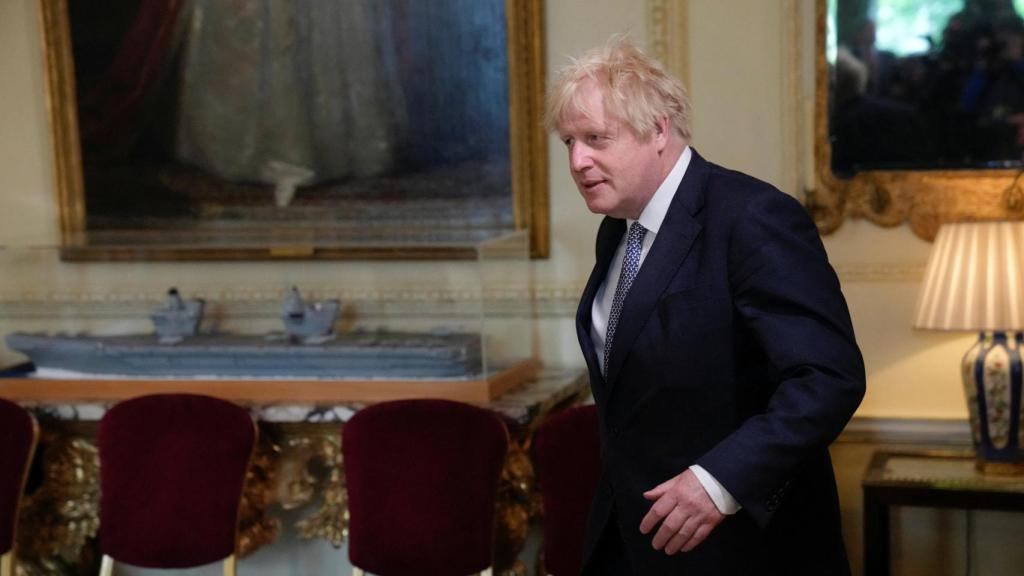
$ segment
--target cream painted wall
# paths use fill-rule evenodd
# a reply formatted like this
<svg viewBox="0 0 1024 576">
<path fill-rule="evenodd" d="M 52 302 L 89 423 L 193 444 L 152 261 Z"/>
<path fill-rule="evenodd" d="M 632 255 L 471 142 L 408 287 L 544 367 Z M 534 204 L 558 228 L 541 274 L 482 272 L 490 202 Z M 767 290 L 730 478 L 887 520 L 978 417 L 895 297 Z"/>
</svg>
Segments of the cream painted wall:
<svg viewBox="0 0 1024 576">
<path fill-rule="evenodd" d="M 0 3 L 0 37 L 3 47 L 0 51 L 0 134 L 0 226 L 0 245 L 16 238 L 27 243 L 39 244 L 53 241 L 58 231 L 55 197 L 52 191 L 53 178 L 51 172 L 52 155 L 47 129 L 47 118 L 39 30 L 34 2 L 30 0 L 16 0 Z"/>
<path fill-rule="evenodd" d="M 785 189 L 784 173 L 786 169 L 783 159 L 786 136 L 793 129 L 784 124 L 783 101 L 786 77 L 785 46 L 781 33 L 788 15 L 782 7 L 788 2 L 717 2 L 713 0 L 694 0 L 689 3 L 690 33 L 690 90 L 694 108 L 693 121 L 693 146 L 711 161 L 746 172 Z"/>
<path fill-rule="evenodd" d="M 813 68 L 805 53 L 813 31 L 812 0 L 689 0 L 690 87 L 694 103 L 695 147 L 710 159 L 767 180 L 795 196 L 808 184 L 810 149 L 805 135 L 809 130 L 808 87 L 813 87 Z M 957 367 L 960 355 L 969 345 L 971 336 L 922 333 L 911 330 L 909 319 L 929 245 L 910 234 L 906 227 L 883 229 L 864 222 L 849 222 L 824 240 L 834 266 L 839 270 L 868 367 L 869 387 L 860 416 L 965 418 Z M 58 237 L 36 0 L 0 1 L 0 159 L 0 244 L 54 245 Z M 145 298 L 171 284 L 209 294 L 273 293 L 294 282 L 325 292 L 338 287 L 372 296 L 378 289 L 451 292 L 472 279 L 472 267 L 462 263 L 296 263 L 54 265 L 50 285 L 95 296 L 119 293 L 131 298 Z M 568 176 L 562 144 L 550 138 L 551 259 L 534 263 L 534 285 L 543 299 L 537 334 L 542 357 L 551 364 L 580 364 L 571 317 L 575 297 L 589 273 L 598 218 L 586 212 Z M 632 0 L 549 0 L 546 7 L 548 76 L 569 56 L 604 41 L 613 32 L 628 32 L 643 43 L 648 37 L 648 3 Z M 28 280 L 27 290 L 40 290 L 37 280 Z"/>
</svg>

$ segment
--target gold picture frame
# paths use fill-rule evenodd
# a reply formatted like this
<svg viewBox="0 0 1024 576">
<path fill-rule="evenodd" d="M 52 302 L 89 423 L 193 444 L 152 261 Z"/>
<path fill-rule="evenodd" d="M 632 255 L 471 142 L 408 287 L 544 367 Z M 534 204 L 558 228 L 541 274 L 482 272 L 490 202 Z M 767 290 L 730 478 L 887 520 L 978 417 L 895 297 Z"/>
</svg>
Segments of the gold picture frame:
<svg viewBox="0 0 1024 576">
<path fill-rule="evenodd" d="M 929 241 L 933 240 L 941 224 L 954 221 L 1020 219 L 1024 208 L 1024 189 L 1021 185 L 1019 169 L 916 170 L 859 171 L 850 179 L 842 179 L 833 174 L 828 111 L 829 93 L 829 65 L 826 58 L 827 0 L 816 0 L 814 139 L 815 189 L 807 192 L 806 205 L 813 216 L 822 234 L 829 234 L 838 229 L 846 218 L 863 218 L 884 227 L 895 227 L 907 222 L 914 235 Z"/>
<path fill-rule="evenodd" d="M 60 222 L 62 257 L 66 260 L 87 261 L 132 260 L 389 259 L 466 259 L 476 257 L 474 234 L 466 235 L 467 240 L 389 241 L 385 233 L 381 242 L 374 238 L 350 243 L 333 241 L 321 242 L 314 231 L 303 229 L 301 222 L 294 228 L 238 242 L 199 241 L 187 228 L 168 236 L 165 230 L 146 230 L 140 225 L 131 239 L 113 234 L 113 240 L 89 227 L 87 216 L 87 193 L 83 165 L 73 47 L 67 0 L 39 0 L 55 162 L 56 191 Z M 509 171 L 511 182 L 511 230 L 529 229 L 531 254 L 535 259 L 549 256 L 549 217 L 547 139 L 542 126 L 544 78 L 543 0 L 504 0 L 508 80 Z M 454 229 L 453 235 L 460 239 L 461 229 Z"/>
</svg>

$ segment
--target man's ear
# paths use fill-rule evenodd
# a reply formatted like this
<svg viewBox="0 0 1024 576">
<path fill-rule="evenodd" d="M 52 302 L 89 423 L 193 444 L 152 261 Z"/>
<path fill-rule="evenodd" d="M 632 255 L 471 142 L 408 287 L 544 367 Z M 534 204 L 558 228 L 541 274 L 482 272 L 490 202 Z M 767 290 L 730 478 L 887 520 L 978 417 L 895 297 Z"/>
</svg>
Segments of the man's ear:
<svg viewBox="0 0 1024 576">
<path fill-rule="evenodd" d="M 667 145 L 669 138 L 669 131 L 671 128 L 667 117 L 660 117 L 655 123 L 655 129 L 653 137 L 660 153 Z"/>
</svg>

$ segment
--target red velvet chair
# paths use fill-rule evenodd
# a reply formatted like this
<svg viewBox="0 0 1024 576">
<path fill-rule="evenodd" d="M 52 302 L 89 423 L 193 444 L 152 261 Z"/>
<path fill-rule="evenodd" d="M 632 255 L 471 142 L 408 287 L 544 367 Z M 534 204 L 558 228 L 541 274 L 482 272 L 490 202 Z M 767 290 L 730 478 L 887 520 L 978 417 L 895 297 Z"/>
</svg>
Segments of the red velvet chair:
<svg viewBox="0 0 1024 576">
<path fill-rule="evenodd" d="M 38 439 L 38 426 L 32 415 L 18 405 L 0 398 L 0 576 L 13 576 L 15 572 L 15 538 L 19 506 L 24 489 L 30 464 Z"/>
<path fill-rule="evenodd" d="M 342 428 L 342 448 L 349 502 L 349 558 L 357 576 L 365 571 L 382 576 L 463 576 L 478 572 L 490 574 L 493 557 L 495 512 L 498 484 L 508 445 L 507 430 L 494 413 L 466 404 L 443 400 L 401 400 L 372 405 L 356 413 Z"/>
<path fill-rule="evenodd" d="M 535 433 L 532 449 L 537 479 L 541 490 L 544 507 L 544 538 L 543 545 L 544 573 L 556 576 L 579 575 L 582 569 L 583 544 L 589 509 L 598 485 L 601 468 L 596 406 L 587 405 L 570 408 L 549 416 Z"/>
<path fill-rule="evenodd" d="M 187 568 L 222 560 L 225 575 L 235 575 L 235 552 L 239 506 L 247 468 L 257 439 L 256 426 L 246 410 L 229 402 L 205 396 L 185 394 L 162 394 L 139 397 L 118 403 L 100 421 L 97 437 L 100 460 L 101 493 L 100 544 L 103 555 L 101 574 L 110 576 L 114 560 L 148 568 Z"/>
</svg>

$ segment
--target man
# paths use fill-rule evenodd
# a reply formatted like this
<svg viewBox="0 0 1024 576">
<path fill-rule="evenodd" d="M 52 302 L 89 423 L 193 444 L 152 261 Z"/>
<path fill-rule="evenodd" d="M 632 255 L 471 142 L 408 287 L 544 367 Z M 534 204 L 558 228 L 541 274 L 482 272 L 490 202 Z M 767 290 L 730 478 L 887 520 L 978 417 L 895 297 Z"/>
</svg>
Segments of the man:
<svg viewBox="0 0 1024 576">
<path fill-rule="evenodd" d="M 781 575 L 850 574 L 841 534 L 836 486 L 827 448 L 849 420 L 864 394 L 864 369 L 844 299 L 813 223 L 798 202 L 765 183 L 707 162 L 689 146 L 689 104 L 682 85 L 626 40 L 614 38 L 606 47 L 593 50 L 562 70 L 548 98 L 547 122 L 567 146 L 571 174 L 590 211 L 605 215 L 597 234 L 596 263 L 582 297 L 575 322 L 599 413 L 603 472 L 591 512 L 585 548 L 586 574 Z"/>
</svg>

